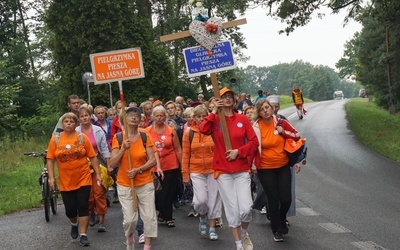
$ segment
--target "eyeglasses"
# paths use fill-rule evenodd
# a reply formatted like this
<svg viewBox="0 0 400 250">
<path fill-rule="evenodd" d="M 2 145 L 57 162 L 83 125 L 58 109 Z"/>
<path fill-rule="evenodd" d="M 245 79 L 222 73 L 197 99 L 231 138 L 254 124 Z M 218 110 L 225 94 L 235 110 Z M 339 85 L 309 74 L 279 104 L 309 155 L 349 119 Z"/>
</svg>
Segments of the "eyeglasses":
<svg viewBox="0 0 400 250">
<path fill-rule="evenodd" d="M 233 99 L 233 95 L 229 94 L 224 94 L 226 95 L 222 95 L 221 98 L 223 99 L 227 99 L 228 98 Z"/>
<path fill-rule="evenodd" d="M 140 116 L 136 114 L 131 114 L 133 113 L 125 115 L 128 117 L 126 118 L 130 118 L 139 119 L 140 117 Z"/>
</svg>

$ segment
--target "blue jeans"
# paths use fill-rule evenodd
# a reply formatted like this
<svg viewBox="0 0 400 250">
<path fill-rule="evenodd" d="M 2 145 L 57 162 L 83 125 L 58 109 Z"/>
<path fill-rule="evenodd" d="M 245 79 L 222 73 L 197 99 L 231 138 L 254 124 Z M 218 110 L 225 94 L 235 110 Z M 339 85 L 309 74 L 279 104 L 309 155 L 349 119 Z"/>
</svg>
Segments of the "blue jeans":
<svg viewBox="0 0 400 250">
<path fill-rule="evenodd" d="M 143 226 L 143 222 L 140 216 L 140 212 L 138 212 L 138 219 L 136 227 L 136 231 L 138 232 L 138 236 L 142 235 L 144 233 Z"/>
</svg>

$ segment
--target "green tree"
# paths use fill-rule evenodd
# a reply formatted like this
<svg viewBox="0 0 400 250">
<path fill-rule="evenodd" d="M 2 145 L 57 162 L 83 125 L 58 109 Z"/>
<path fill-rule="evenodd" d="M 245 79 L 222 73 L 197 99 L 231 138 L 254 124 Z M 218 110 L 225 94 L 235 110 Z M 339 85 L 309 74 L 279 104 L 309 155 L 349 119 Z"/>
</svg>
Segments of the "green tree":
<svg viewBox="0 0 400 250">
<path fill-rule="evenodd" d="M 127 101 L 141 102 L 152 94 L 156 99 L 160 96 L 170 95 L 175 83 L 172 76 L 170 63 L 166 55 L 166 51 L 154 42 L 155 38 L 148 20 L 138 15 L 138 5 L 134 2 L 125 0 L 111 1 L 92 1 L 68 2 L 57 0 L 52 2 L 46 12 L 45 20 L 51 34 L 49 47 L 52 51 L 56 74 L 60 76 L 58 84 L 60 88 L 60 107 L 65 107 L 65 97 L 73 93 L 77 94 L 87 100 L 87 94 L 81 83 L 83 73 L 91 70 L 89 54 L 136 47 L 141 47 L 146 78 L 142 79 L 124 82 L 124 91 Z M 108 104 L 108 86 L 100 85 L 91 88 L 92 102 L 96 104 Z M 113 88 L 113 94 L 117 96 L 118 88 L 114 83 Z"/>
</svg>

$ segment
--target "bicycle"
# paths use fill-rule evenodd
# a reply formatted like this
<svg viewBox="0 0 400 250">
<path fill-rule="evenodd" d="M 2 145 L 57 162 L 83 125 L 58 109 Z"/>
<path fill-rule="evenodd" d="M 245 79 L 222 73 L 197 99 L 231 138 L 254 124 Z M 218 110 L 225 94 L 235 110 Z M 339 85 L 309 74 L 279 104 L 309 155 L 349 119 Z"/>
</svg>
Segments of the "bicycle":
<svg viewBox="0 0 400 250">
<path fill-rule="evenodd" d="M 31 152 L 25 153 L 23 154 L 28 156 L 35 157 L 43 157 L 44 162 L 44 166 L 43 170 L 39 179 L 39 184 L 41 185 L 42 189 L 42 201 L 44 205 L 45 216 L 46 222 L 50 222 L 50 209 L 52 213 L 54 216 L 57 212 L 57 202 L 59 191 L 56 185 L 54 189 L 50 188 L 50 186 L 48 182 L 49 177 L 47 167 L 47 159 L 46 157 L 47 151 L 44 152 Z"/>
</svg>

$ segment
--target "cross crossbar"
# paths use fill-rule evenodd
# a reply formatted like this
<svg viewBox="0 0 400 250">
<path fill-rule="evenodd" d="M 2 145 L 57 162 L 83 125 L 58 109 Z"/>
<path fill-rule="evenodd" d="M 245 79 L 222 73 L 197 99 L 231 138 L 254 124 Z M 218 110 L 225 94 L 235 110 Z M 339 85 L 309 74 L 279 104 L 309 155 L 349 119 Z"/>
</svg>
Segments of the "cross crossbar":
<svg viewBox="0 0 400 250">
<path fill-rule="evenodd" d="M 231 150 L 232 148 L 230 140 L 227 126 L 225 118 L 225 114 L 223 110 L 222 109 L 218 109 L 218 114 L 221 124 L 222 131 L 226 150 Z M 162 42 L 166 42 L 183 38 L 192 36 L 188 30 L 187 30 L 181 32 L 165 35 L 160 37 L 160 41 Z M 242 19 L 239 19 L 223 23 L 222 26 L 223 29 L 229 28 L 245 24 L 247 23 L 246 17 Z M 220 98 L 218 83 L 216 73 L 210 73 L 211 82 L 213 87 L 214 95 L 216 98 Z"/>
<path fill-rule="evenodd" d="M 180 32 L 166 35 L 160 37 L 160 41 L 163 42 L 171 41 L 174 40 L 191 36 L 190 32 L 188 30 Z M 247 24 L 247 22 L 246 18 L 242 18 L 244 19 L 239 19 L 223 23 L 222 26 L 223 29 L 229 28 L 245 24 Z"/>
</svg>

